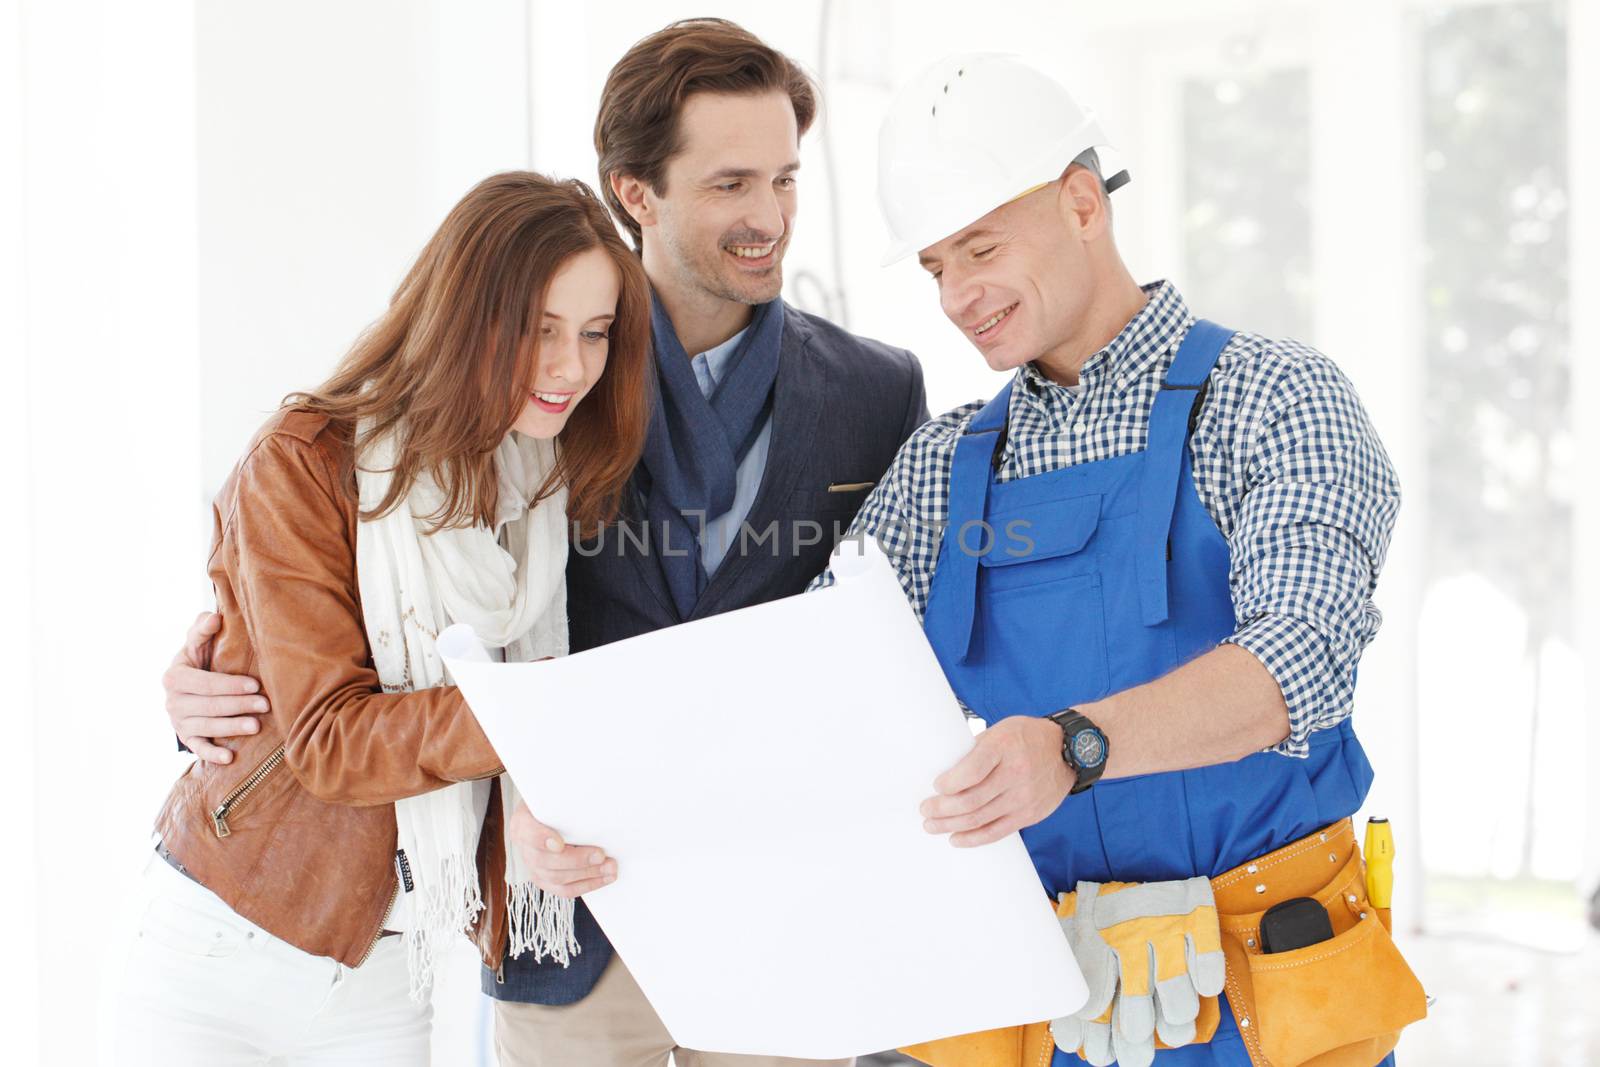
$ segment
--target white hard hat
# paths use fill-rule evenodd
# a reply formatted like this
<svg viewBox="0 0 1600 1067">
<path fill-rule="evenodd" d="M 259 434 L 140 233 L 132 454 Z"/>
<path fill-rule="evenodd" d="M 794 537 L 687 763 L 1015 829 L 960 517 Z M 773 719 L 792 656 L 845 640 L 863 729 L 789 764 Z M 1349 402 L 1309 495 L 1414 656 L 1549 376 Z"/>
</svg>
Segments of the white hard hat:
<svg viewBox="0 0 1600 1067">
<path fill-rule="evenodd" d="M 1079 105 L 1062 85 L 1014 55 L 971 53 L 947 57 L 925 70 L 898 94 L 882 125 L 879 137 L 879 199 L 892 237 L 882 264 L 887 265 L 952 235 L 994 209 L 1055 179 L 1085 151 L 1110 144 L 1093 113 Z M 1129 180 L 1123 171 L 1105 182 L 1108 192 Z"/>
</svg>

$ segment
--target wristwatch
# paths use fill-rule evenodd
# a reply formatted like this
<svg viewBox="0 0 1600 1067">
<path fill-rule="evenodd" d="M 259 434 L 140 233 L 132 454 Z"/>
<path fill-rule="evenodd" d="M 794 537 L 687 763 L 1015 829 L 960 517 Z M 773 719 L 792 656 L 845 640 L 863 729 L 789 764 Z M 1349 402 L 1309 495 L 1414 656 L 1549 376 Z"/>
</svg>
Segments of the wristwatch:
<svg viewBox="0 0 1600 1067">
<path fill-rule="evenodd" d="M 1104 732 L 1082 713 L 1071 708 L 1046 716 L 1063 730 L 1062 754 L 1064 761 L 1075 770 L 1075 782 L 1068 795 L 1074 795 L 1086 791 L 1101 777 L 1109 754 L 1109 744 Z"/>
</svg>

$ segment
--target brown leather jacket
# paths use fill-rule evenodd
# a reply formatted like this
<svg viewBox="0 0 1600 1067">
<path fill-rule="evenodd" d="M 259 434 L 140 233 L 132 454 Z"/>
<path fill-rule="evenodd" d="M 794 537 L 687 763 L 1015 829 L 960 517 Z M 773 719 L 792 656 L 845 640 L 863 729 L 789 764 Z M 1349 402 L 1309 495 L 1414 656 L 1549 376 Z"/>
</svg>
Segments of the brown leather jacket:
<svg viewBox="0 0 1600 1067">
<path fill-rule="evenodd" d="M 189 872 L 242 916 L 302 950 L 356 967 L 368 957 L 397 891 L 394 800 L 500 773 L 501 764 L 455 687 L 384 694 L 371 661 L 359 600 L 355 564 L 357 506 L 354 497 L 351 428 L 302 409 L 279 412 L 259 432 L 214 502 L 214 536 L 208 568 L 223 621 L 211 658 L 212 670 L 257 677 L 271 706 L 259 734 L 230 743 L 236 758 L 227 766 L 195 762 L 172 789 L 156 824 L 162 843 Z M 497 787 L 479 849 L 480 880 L 487 906 L 477 934 L 486 961 L 499 962 L 505 935 L 504 849 Z"/>
</svg>

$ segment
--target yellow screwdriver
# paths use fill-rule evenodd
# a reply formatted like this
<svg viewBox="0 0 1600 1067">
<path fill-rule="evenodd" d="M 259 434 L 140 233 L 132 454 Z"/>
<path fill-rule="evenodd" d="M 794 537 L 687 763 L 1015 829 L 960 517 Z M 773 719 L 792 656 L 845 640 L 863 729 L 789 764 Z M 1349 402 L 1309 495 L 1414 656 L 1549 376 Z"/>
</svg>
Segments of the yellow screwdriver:
<svg viewBox="0 0 1600 1067">
<path fill-rule="evenodd" d="M 1393 879 L 1394 844 L 1389 821 L 1382 817 L 1369 818 L 1365 836 L 1363 850 L 1366 867 L 1366 884 L 1368 900 L 1375 908 L 1386 909 L 1391 907 Z"/>
<path fill-rule="evenodd" d="M 1363 848 L 1366 870 L 1365 882 L 1369 903 L 1378 910 L 1378 918 L 1386 930 L 1392 930 L 1390 914 L 1393 883 L 1394 844 L 1389 821 L 1383 817 L 1372 817 L 1368 821 Z M 1430 995 L 1426 997 L 1426 1008 L 1433 1008 L 1437 998 Z"/>
</svg>

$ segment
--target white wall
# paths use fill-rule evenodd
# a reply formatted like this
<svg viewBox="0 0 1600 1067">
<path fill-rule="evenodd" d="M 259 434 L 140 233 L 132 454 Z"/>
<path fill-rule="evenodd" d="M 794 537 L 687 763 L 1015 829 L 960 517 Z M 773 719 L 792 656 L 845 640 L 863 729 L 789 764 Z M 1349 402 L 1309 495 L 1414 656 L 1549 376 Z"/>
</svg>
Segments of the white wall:
<svg viewBox="0 0 1600 1067">
<path fill-rule="evenodd" d="M 320 383 L 363 328 L 381 312 L 404 271 L 451 207 L 475 182 L 494 172 L 527 166 L 526 10 L 522 0 L 492 0 L 448 5 L 419 0 L 288 0 L 269 4 L 201 3 L 196 26 L 201 350 L 206 501 L 225 478 L 247 438 L 286 392 Z"/>
<path fill-rule="evenodd" d="M 0 156 L 22 160 L 22 351 L 8 360 L 9 404 L 19 400 L 29 443 L 7 523 L 18 523 L 33 552 L 12 621 L 31 638 L 9 678 L 24 678 L 24 714 L 6 717 L 35 748 L 18 761 L 24 783 L 32 775 L 32 826 L 21 830 L 8 885 L 32 878 L 30 910 L 15 912 L 18 936 L 37 938 L 34 951 L 7 970 L 35 983 L 38 1007 L 6 1035 L 43 1062 L 83 1064 L 94 1057 L 96 1006 L 107 991 L 160 788 L 171 766 L 172 744 L 161 728 L 157 677 L 172 648 L 171 631 L 193 589 L 205 542 L 193 518 L 200 452 L 196 294 L 192 12 L 185 3 L 138 11 L 112 2 L 24 3 L 6 8 L 20 29 L 22 46 L 5 99 L 22 103 Z"/>
<path fill-rule="evenodd" d="M 22 69 L 22 6 L 19 0 L 5 0 L 0 3 L 0 68 L 13 83 L 0 90 L 0 373 L 7 387 L 0 391 L 0 498 L 12 503 L 0 528 L 0 588 L 7 603 L 0 615 L 0 672 L 11 681 L 7 689 L 9 772 L 0 778 L 0 807 L 11 814 L 12 855 L 30 866 L 38 848 L 33 669 L 32 608 L 34 579 L 32 570 L 33 524 L 25 520 L 31 474 L 27 364 L 23 356 L 26 334 L 24 272 L 24 168 L 21 154 L 25 117 L 21 93 L 16 91 Z M 41 941 L 37 926 L 30 924 L 13 936 L 12 965 L 0 981 L 0 1023 L 17 1034 L 11 1048 L 22 1063 L 38 1059 L 39 1029 L 24 1022 L 38 1017 L 40 1000 L 37 978 Z M 0 893 L 0 913 L 19 916 L 37 914 L 38 880 L 26 875 L 5 880 Z"/>
</svg>

